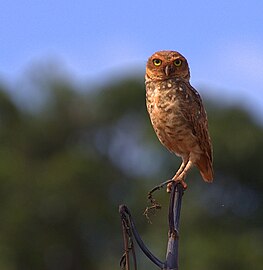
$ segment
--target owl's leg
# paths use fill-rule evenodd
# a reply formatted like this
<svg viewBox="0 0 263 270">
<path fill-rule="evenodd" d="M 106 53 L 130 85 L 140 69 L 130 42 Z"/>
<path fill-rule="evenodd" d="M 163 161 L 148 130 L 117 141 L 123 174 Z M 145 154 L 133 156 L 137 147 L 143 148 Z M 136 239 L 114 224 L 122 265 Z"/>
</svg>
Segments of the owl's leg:
<svg viewBox="0 0 263 270">
<path fill-rule="evenodd" d="M 179 168 L 176 173 L 173 177 L 172 179 L 175 180 L 179 177 L 178 176 L 182 173 L 188 162 L 188 158 L 186 161 L 184 158 Z"/>
<path fill-rule="evenodd" d="M 185 183 L 186 184 L 184 181 L 185 178 L 188 172 L 193 166 L 193 164 L 191 160 L 188 160 L 188 161 L 185 166 L 183 170 L 177 178 L 178 179 L 173 179 L 176 181 L 181 181 Z"/>
<path fill-rule="evenodd" d="M 188 171 L 193 165 L 193 164 L 189 159 L 183 159 L 183 161 L 180 167 L 173 178 L 171 179 L 179 182 L 180 181 L 184 189 L 188 188 L 187 187 L 187 185 L 184 180 Z M 169 192 L 171 191 L 172 183 L 168 183 L 170 184 L 167 184 L 167 192 Z"/>
</svg>

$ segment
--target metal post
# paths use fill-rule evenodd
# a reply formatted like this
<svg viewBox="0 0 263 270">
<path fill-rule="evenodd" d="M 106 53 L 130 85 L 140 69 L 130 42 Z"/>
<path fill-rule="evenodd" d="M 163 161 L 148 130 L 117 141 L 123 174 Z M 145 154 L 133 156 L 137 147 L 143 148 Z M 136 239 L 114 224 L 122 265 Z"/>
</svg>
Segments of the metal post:
<svg viewBox="0 0 263 270">
<path fill-rule="evenodd" d="M 156 257 L 150 251 L 145 245 L 140 236 L 136 228 L 130 212 L 127 206 L 123 205 L 119 206 L 119 212 L 121 216 L 123 233 L 125 252 L 120 264 L 128 270 L 130 269 L 130 262 L 129 251 L 132 251 L 133 258 L 134 264 L 134 269 L 137 269 L 136 258 L 133 242 L 133 236 L 137 243 L 146 256 L 160 269 L 167 270 L 179 270 L 178 258 L 179 232 L 179 228 L 180 214 L 182 201 L 183 191 L 183 187 L 179 181 L 179 183 L 173 182 L 170 197 L 169 211 L 168 215 L 169 229 L 167 249 L 166 256 L 166 260 L 167 261 L 163 262 Z"/>
</svg>

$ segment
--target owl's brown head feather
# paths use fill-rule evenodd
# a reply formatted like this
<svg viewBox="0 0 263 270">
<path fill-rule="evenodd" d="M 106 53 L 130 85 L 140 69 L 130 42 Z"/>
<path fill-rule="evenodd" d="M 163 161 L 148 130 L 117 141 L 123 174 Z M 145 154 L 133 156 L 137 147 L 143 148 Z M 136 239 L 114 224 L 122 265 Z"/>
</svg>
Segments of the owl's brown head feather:
<svg viewBox="0 0 263 270">
<path fill-rule="evenodd" d="M 186 58 L 179 53 L 175 51 L 158 51 L 153 54 L 148 60 L 146 67 L 146 79 L 155 80 L 163 80 L 173 78 L 180 78 L 184 79 L 188 81 L 190 78 L 190 73 L 188 65 Z"/>
</svg>

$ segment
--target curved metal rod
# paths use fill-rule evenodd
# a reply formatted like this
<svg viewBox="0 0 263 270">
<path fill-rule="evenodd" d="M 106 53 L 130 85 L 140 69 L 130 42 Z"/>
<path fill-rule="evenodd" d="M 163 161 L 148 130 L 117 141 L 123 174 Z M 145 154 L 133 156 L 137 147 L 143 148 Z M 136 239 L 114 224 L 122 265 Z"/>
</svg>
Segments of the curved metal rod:
<svg viewBox="0 0 263 270">
<path fill-rule="evenodd" d="M 132 234 L 130 227 L 131 229 L 131 227 L 129 218 L 126 213 L 123 212 L 122 205 L 121 207 L 120 205 L 119 210 L 121 217 L 122 228 L 124 245 L 124 249 L 125 251 L 120 261 L 120 265 L 122 269 L 130 270 L 130 256 L 129 254 L 131 250 L 132 252 L 132 257 L 134 266 L 134 270 L 137 270 L 137 261 L 134 246 Z"/>
<path fill-rule="evenodd" d="M 165 263 L 160 260 L 146 247 L 137 230 L 128 207 L 125 205 L 119 205 L 119 212 L 121 216 L 123 227 L 123 234 L 125 245 L 125 254 L 123 258 L 127 260 L 126 265 L 126 269 L 129 270 L 130 269 L 129 258 L 128 250 L 132 250 L 135 269 L 137 269 L 136 262 L 136 258 L 134 249 L 133 244 L 133 236 L 141 249 L 146 256 L 157 266 L 161 269 L 170 270 L 179 270 L 178 262 L 179 228 L 180 214 L 184 189 L 180 182 L 173 182 L 170 197 L 169 211 L 168 215 L 169 231 L 169 235 L 167 247 L 166 259 Z M 130 246 L 128 245 L 128 241 L 130 242 Z"/>
<path fill-rule="evenodd" d="M 126 214 L 128 216 L 130 223 L 132 232 L 137 243 L 143 252 L 153 263 L 159 267 L 159 268 L 164 269 L 165 265 L 165 263 L 158 259 L 146 246 L 140 236 L 136 228 L 135 224 L 133 220 L 130 212 L 127 206 L 125 205 L 121 205 L 119 208 L 119 212 L 122 213 Z"/>
</svg>

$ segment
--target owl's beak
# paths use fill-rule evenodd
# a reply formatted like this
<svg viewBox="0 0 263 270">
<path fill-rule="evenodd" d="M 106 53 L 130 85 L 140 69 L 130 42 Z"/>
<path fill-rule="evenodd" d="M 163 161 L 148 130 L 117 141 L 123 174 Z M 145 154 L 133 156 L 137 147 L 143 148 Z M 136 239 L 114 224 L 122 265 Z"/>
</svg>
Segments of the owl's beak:
<svg viewBox="0 0 263 270">
<path fill-rule="evenodd" d="M 166 75 L 166 76 L 170 76 L 173 71 L 174 73 L 174 67 L 171 65 L 167 65 L 166 67 L 165 65 L 164 71 Z"/>
</svg>

